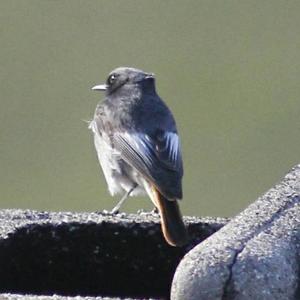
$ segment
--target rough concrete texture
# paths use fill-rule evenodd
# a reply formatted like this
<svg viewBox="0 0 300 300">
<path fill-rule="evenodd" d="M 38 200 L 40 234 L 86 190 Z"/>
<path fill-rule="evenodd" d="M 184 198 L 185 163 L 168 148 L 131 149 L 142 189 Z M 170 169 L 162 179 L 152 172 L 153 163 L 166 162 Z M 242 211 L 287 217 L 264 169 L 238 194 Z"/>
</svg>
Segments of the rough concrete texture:
<svg viewBox="0 0 300 300">
<path fill-rule="evenodd" d="M 190 251 L 180 263 L 176 271 L 172 286 L 171 299 L 176 300 L 210 299 L 237 300 L 247 299 L 256 300 L 279 300 L 300 299 L 299 286 L 300 208 L 300 165 L 298 165 L 286 176 L 283 181 L 270 190 L 216 233 Z"/>
<path fill-rule="evenodd" d="M 62 296 L 58 295 L 46 296 L 26 295 L 10 294 L 9 294 L 0 294 L 0 300 L 119 300 L 120 298 L 100 297 L 79 297 L 81 296 L 74 297 Z M 133 299 L 126 298 L 121 299 L 124 300 L 131 300 Z"/>
<path fill-rule="evenodd" d="M 59 296 L 50 297 L 50 295 L 57 294 L 65 296 L 89 296 L 89 298 L 76 297 L 76 299 L 90 299 L 95 296 L 108 297 L 149 299 L 153 297 L 157 299 L 168 299 L 171 283 L 177 265 L 186 252 L 220 228 L 227 222 L 223 219 L 185 217 L 191 239 L 189 245 L 183 248 L 177 248 L 171 247 L 165 242 L 161 233 L 159 218 L 156 214 L 146 213 L 128 215 L 123 213 L 115 215 L 104 213 L 56 213 L 16 210 L 0 210 L 0 294 L 0 299 L 21 299 L 16 294 L 46 295 L 48 299 L 58 299 Z M 23 299 L 46 299 L 33 296 L 23 296 Z"/>
</svg>

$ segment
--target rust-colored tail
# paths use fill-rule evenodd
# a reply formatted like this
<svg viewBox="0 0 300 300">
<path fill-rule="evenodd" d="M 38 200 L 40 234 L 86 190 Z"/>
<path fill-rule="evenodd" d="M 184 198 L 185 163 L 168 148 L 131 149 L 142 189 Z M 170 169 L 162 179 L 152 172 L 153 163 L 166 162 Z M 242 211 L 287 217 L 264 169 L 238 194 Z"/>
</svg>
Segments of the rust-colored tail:
<svg viewBox="0 0 300 300">
<path fill-rule="evenodd" d="M 186 228 L 183 222 L 179 207 L 177 200 L 169 200 L 162 195 L 156 188 L 152 187 L 153 196 L 152 200 L 158 209 L 161 219 L 161 225 L 163 234 L 168 244 L 179 247 L 185 245 L 188 241 L 188 236 Z"/>
</svg>

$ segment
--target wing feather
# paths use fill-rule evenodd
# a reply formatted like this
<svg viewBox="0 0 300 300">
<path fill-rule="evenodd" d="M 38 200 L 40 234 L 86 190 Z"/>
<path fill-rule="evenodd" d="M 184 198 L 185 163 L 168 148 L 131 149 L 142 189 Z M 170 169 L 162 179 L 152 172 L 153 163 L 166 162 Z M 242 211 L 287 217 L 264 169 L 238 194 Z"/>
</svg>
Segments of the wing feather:
<svg viewBox="0 0 300 300">
<path fill-rule="evenodd" d="M 168 198 L 182 198 L 182 191 L 181 182 L 183 171 L 181 152 L 178 134 L 174 132 L 161 131 L 157 131 L 155 135 L 150 136 L 144 133 L 122 132 L 115 132 L 113 136 L 114 145 L 121 153 L 122 158 L 129 164 L 136 169 L 143 175 L 154 183 L 159 190 Z"/>
</svg>

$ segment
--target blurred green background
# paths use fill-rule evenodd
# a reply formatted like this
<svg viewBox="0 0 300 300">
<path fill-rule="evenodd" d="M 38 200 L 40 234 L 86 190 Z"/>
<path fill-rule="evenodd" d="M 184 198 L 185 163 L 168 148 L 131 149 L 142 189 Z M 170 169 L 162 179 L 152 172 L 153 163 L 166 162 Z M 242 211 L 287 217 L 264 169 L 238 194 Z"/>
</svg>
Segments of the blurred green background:
<svg viewBox="0 0 300 300">
<path fill-rule="evenodd" d="M 96 157 L 91 134 L 83 120 L 89 120 L 93 115 L 95 107 L 103 95 L 90 90 L 92 86 L 103 82 L 111 70 L 118 66 L 134 66 L 156 74 L 158 92 L 171 108 L 176 118 L 182 140 L 185 167 L 183 213 L 187 215 L 207 215 L 232 216 L 244 208 L 275 183 L 294 165 L 300 162 L 300 1 L 217 1 L 213 0 L 201 1 L 126 1 L 32 0 L 28 1 L 10 0 L 0 2 L 0 172 L 0 208 L 29 208 L 43 210 L 93 211 L 112 208 L 118 199 L 110 198 Z M 148 209 L 153 208 L 147 198 L 131 198 L 124 207 L 124 211 L 135 211 L 140 208 Z"/>
</svg>

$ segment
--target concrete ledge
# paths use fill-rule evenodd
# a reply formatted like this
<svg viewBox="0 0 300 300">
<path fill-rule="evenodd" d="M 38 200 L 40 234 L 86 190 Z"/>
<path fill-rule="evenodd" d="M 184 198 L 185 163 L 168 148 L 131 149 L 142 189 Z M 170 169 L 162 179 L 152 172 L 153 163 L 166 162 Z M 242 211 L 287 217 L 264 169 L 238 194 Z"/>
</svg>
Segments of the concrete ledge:
<svg viewBox="0 0 300 300">
<path fill-rule="evenodd" d="M 91 296 L 83 299 L 90 299 L 94 296 L 116 298 L 139 298 L 148 299 L 152 297 L 159 299 L 168 298 L 172 279 L 177 265 L 187 251 L 219 229 L 226 223 L 226 219 L 199 218 L 185 217 L 191 239 L 190 244 L 184 248 L 176 248 L 168 246 L 162 237 L 158 216 L 150 213 L 133 214 L 129 215 L 124 214 L 112 215 L 104 213 L 67 213 L 41 212 L 25 210 L 0 210 L 0 294 L 0 299 L 66 299 L 55 296 L 43 298 L 35 296 L 19 296 L 15 294 L 48 295 L 57 294 L 67 296 Z"/>
<path fill-rule="evenodd" d="M 277 300 L 300 299 L 299 282 L 300 227 L 300 165 L 298 165 L 277 185 L 260 198 L 216 233 L 190 251 L 180 263 L 175 275 L 172 287 L 172 299 L 189 300 L 226 299 Z"/>
<path fill-rule="evenodd" d="M 24 210 L 0 210 L 0 300 L 25 299 L 29 300 L 62 299 L 168 299 L 173 276 L 176 271 L 172 286 L 171 298 L 176 300 L 227 299 L 285 300 L 300 299 L 300 259 L 300 165 L 294 168 L 282 181 L 228 223 L 226 219 L 185 217 L 191 239 L 189 244 L 184 248 L 174 248 L 166 244 L 162 236 L 158 216 L 150 213 L 112 215 L 105 213 L 55 213 Z"/>
</svg>

